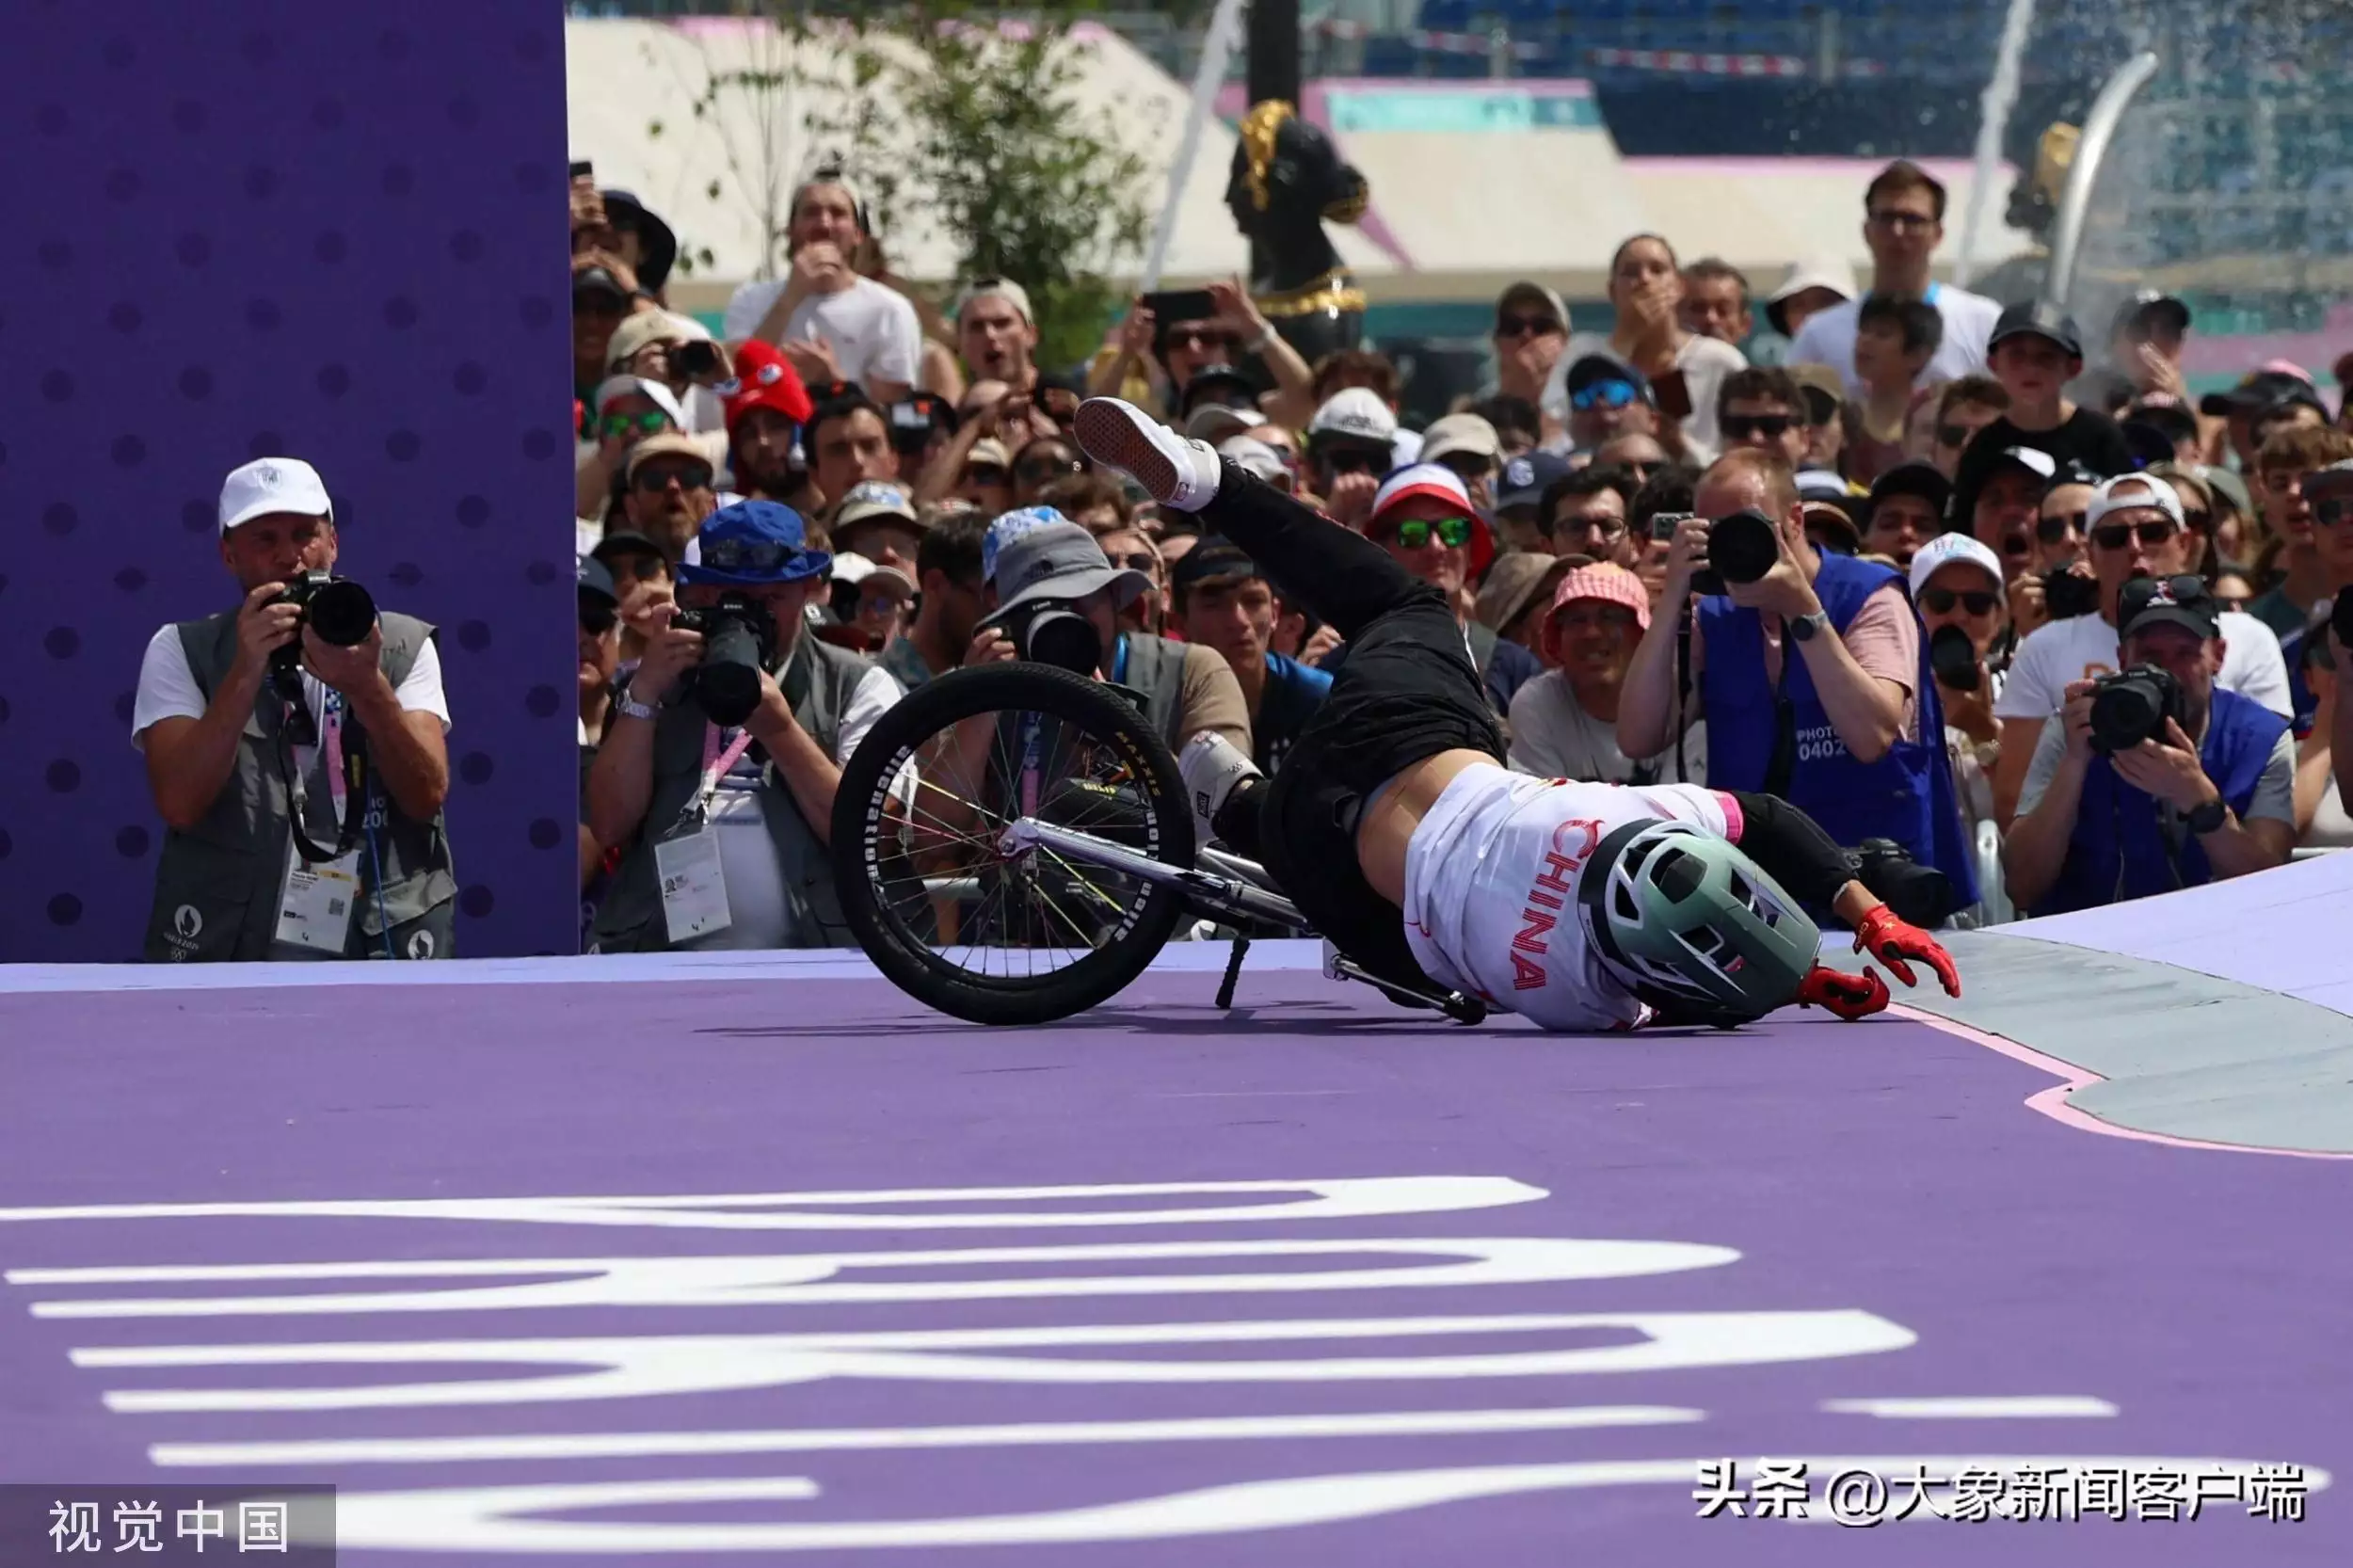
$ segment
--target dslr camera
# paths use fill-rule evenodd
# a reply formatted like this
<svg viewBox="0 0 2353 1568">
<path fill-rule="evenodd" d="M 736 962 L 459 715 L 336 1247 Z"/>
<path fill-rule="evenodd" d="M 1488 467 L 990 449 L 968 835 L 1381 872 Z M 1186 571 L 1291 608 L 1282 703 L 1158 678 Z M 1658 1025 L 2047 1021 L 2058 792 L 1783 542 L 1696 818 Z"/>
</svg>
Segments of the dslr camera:
<svg viewBox="0 0 2353 1568">
<path fill-rule="evenodd" d="M 2063 568 L 2044 574 L 2042 580 L 2048 618 L 2054 621 L 2077 617 L 2098 612 L 2099 607 L 2099 586 L 2096 579 L 2086 577 Z"/>
<path fill-rule="evenodd" d="M 376 624 L 377 611 L 372 597 L 362 585 L 325 571 L 310 571 L 292 580 L 272 602 L 296 604 L 302 612 L 297 626 L 311 630 L 324 644 L 341 648 L 356 647 L 365 641 Z M 301 682 L 302 647 L 298 636 L 272 651 L 268 682 L 286 704 L 288 734 L 296 744 L 316 745 L 319 738 Z"/>
<path fill-rule="evenodd" d="M 1747 507 L 1709 525 L 1707 567 L 1692 575 L 1692 590 L 1707 597 L 1725 594 L 1728 584 L 1748 584 L 1762 580 L 1778 561 L 1779 550 L 1774 522 L 1758 510 Z M 1654 540 L 1670 540 L 1679 525 L 1697 514 L 1661 512 L 1652 518 L 1651 536 Z"/>
<path fill-rule="evenodd" d="M 711 607 L 677 611 L 669 624 L 674 628 L 697 632 L 706 640 L 702 660 L 681 681 L 687 694 L 712 722 L 725 728 L 742 726 L 760 703 L 760 673 L 774 657 L 778 644 L 777 628 L 764 601 L 740 591 L 728 591 Z"/>
<path fill-rule="evenodd" d="M 2096 678 L 2089 714 L 2090 743 L 2095 753 L 2110 756 L 2163 735 L 2169 717 L 2187 731 L 2188 722 L 2185 695 L 2169 672 L 2153 665 L 2142 664 Z"/>
<path fill-rule="evenodd" d="M 1080 600 L 1050 598 L 1027 600 L 1008 608 L 983 624 L 1002 628 L 1021 659 L 1066 669 L 1092 678 L 1096 674 L 1104 652 L 1099 635 Z"/>
<path fill-rule="evenodd" d="M 323 643 L 337 647 L 354 647 L 365 641 L 378 619 L 376 603 L 367 589 L 356 583 L 323 570 L 301 573 L 285 586 L 273 602 L 296 604 L 302 611 L 299 625 L 312 631 Z M 289 666 L 298 666 L 301 655 L 298 639 L 274 651 L 273 659 Z"/>
</svg>

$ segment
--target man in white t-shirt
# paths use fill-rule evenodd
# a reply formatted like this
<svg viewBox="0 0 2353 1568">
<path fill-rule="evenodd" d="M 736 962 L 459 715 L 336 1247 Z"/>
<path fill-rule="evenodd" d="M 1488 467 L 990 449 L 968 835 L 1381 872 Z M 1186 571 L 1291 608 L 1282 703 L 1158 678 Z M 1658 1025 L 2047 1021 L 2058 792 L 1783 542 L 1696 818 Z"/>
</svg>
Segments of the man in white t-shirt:
<svg viewBox="0 0 2353 1568">
<path fill-rule="evenodd" d="M 887 405 L 905 396 L 918 379 L 922 344 L 920 322 L 910 302 L 894 290 L 856 274 L 850 263 L 867 238 L 863 203 L 855 187 L 840 173 L 826 173 L 800 186 L 793 196 L 788 230 L 790 270 L 784 280 L 749 280 L 738 288 L 727 306 L 722 328 L 730 344 L 753 339 L 779 345 L 809 386 L 846 380 L 856 383 L 877 403 Z"/>
<path fill-rule="evenodd" d="M 1944 340 L 1918 376 L 1922 386 L 1985 371 L 1988 342 L 2002 310 L 1998 301 L 1930 280 L 1929 261 L 1945 234 L 1945 187 L 1913 162 L 1898 159 L 1882 169 L 1866 188 L 1864 237 L 1875 262 L 1870 294 L 1927 300 L 1944 319 Z M 1810 314 L 1799 329 L 1787 355 L 1789 361 L 1830 364 L 1847 377 L 1850 394 L 1864 391 L 1853 365 L 1860 300 L 1849 300 Z"/>
<path fill-rule="evenodd" d="M 1806 906 L 1827 908 L 1858 930 L 1857 943 L 1912 983 L 1911 960 L 1929 965 L 1956 996 L 1960 982 L 1945 952 L 1855 881 L 1846 856 L 1803 814 L 1769 796 L 1712 792 L 1686 785 L 1630 788 L 1531 777 L 1503 768 L 1501 736 L 1449 604 L 1378 547 L 1115 399 L 1083 403 L 1073 434 L 1097 461 L 1131 473 L 1161 505 L 1199 516 L 1205 528 L 1242 544 L 1280 587 L 1344 634 L 1353 655 L 1271 782 L 1226 741 L 1195 734 L 1180 763 L 1198 828 L 1257 856 L 1317 931 L 1365 970 L 1418 996 L 1454 992 L 1561 1031 L 1624 1030 L 1653 1021 L 1735 1025 L 1796 1000 L 1857 1017 L 1885 1007 L 1889 991 L 1874 971 L 1844 976 L 1816 962 L 1819 933 Z"/>
<path fill-rule="evenodd" d="M 376 608 L 357 585 L 331 579 L 339 547 L 332 505 L 317 472 L 300 459 L 275 457 L 251 461 L 228 474 L 219 502 L 219 553 L 243 593 L 238 609 L 159 629 L 146 647 L 131 725 L 167 834 L 146 950 L 151 961 L 354 958 L 366 956 L 450 957 L 454 888 L 440 817 L 449 784 L 445 735 L 450 720 L 430 626 Z"/>
<path fill-rule="evenodd" d="M 2018 647 L 1993 713 L 2002 725 L 1994 793 L 1996 814 L 2006 829 L 2013 819 L 2042 728 L 2062 706 L 2068 686 L 2116 670 L 2121 650 L 2117 618 L 2123 586 L 2134 578 L 2173 576 L 2190 571 L 2189 536 L 2178 491 L 2162 480 L 2133 472 L 2107 479 L 2094 490 L 2086 514 L 2090 569 L 2099 583 L 2100 611 L 2050 623 L 2034 632 Z M 2217 617 L 2224 652 L 2216 684 L 2286 717 L 2294 712 L 2289 682 L 2278 638 L 2263 623 L 2241 612 L 2227 612 Z"/>
</svg>

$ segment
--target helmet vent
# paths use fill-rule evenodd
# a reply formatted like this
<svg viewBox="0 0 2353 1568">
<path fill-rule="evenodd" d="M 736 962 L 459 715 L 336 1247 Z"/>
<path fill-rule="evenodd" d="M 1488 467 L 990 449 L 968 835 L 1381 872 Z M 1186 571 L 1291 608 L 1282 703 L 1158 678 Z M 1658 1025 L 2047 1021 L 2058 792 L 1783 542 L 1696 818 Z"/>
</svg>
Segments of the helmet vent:
<svg viewBox="0 0 2353 1568">
<path fill-rule="evenodd" d="M 1703 872 L 1696 858 L 1670 847 L 1656 856 L 1651 872 L 1651 881 L 1673 902 L 1680 903 L 1698 890 L 1703 881 Z"/>
</svg>

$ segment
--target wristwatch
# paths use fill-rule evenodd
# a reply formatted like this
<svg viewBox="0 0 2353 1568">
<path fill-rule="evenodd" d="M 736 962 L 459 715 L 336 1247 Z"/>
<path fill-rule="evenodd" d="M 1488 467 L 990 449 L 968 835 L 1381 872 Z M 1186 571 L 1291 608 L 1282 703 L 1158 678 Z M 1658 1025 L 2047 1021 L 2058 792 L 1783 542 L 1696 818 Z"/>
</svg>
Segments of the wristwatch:
<svg viewBox="0 0 2353 1568">
<path fill-rule="evenodd" d="M 1790 618 L 1787 623 L 1789 634 L 1793 640 L 1802 643 L 1812 640 L 1814 636 L 1829 629 L 1830 619 L 1826 612 L 1818 610 L 1812 614 Z"/>
<path fill-rule="evenodd" d="M 616 712 L 622 716 L 651 722 L 658 718 L 657 707 L 637 702 L 631 696 L 628 688 L 624 687 L 616 695 L 615 705 Z"/>
<path fill-rule="evenodd" d="M 2202 836 L 2218 830 L 2225 825 L 2229 815 L 2227 804 L 2218 796 L 2193 809 L 2185 816 L 2185 824 L 2193 835 Z"/>
</svg>

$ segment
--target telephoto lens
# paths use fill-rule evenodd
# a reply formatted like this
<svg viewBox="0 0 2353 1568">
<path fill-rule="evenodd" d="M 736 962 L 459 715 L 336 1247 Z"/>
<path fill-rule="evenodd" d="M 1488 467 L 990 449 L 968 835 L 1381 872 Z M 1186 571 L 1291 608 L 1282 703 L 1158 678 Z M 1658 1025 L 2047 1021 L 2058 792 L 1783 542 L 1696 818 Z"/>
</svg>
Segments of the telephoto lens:
<svg viewBox="0 0 2353 1568">
<path fill-rule="evenodd" d="M 1982 680 L 1982 671 L 1975 645 L 1968 632 L 1959 626 L 1948 624 L 1938 628 L 1930 637 L 1929 653 L 1933 674 L 1940 683 L 1955 691 L 1971 692 L 1977 690 Z"/>
<path fill-rule="evenodd" d="M 1697 592 L 1707 595 L 1722 594 L 1728 585 L 1746 585 L 1759 581 L 1771 570 L 1779 556 L 1774 523 L 1760 512 L 1745 508 L 1710 524 L 1707 548 L 1709 565 L 1704 571 L 1694 574 L 1693 585 Z"/>
<path fill-rule="evenodd" d="M 2092 748 L 2102 755 L 2113 755 L 2162 735 L 2169 716 L 2180 722 L 2185 717 L 2181 690 L 2169 673 L 2156 666 L 2144 664 L 2097 678 L 2089 717 Z"/>
<path fill-rule="evenodd" d="M 730 592 L 710 608 L 681 611 L 669 623 L 675 628 L 696 632 L 706 639 L 702 659 L 692 674 L 693 699 L 712 722 L 725 728 L 744 725 L 760 702 L 760 673 L 776 643 L 775 626 L 764 604 L 743 594 Z"/>
<path fill-rule="evenodd" d="M 1002 625 L 1021 658 L 1091 676 L 1096 674 L 1103 653 L 1102 642 L 1092 621 L 1071 601 L 1046 599 L 1028 600 L 1002 616 Z"/>
</svg>

